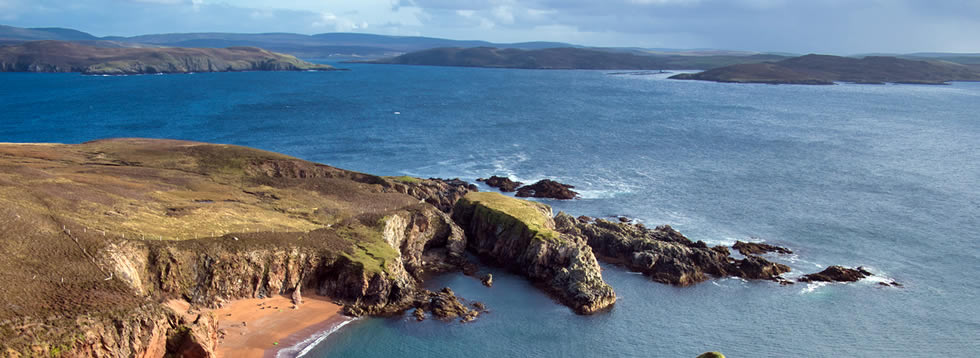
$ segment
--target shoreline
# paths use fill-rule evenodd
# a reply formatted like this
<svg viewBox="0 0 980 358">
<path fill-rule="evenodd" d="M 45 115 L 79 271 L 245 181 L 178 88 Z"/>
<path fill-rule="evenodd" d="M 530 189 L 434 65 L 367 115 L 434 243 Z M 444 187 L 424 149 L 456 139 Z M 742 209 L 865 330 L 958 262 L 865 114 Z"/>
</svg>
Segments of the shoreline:
<svg viewBox="0 0 980 358">
<path fill-rule="evenodd" d="M 293 308 L 292 300 L 284 295 L 261 299 L 242 299 L 230 301 L 222 308 L 211 310 L 218 320 L 219 332 L 224 332 L 220 336 L 216 351 L 216 357 L 254 358 L 277 357 L 281 351 L 294 350 L 298 353 L 305 348 L 299 346 L 334 327 L 345 324 L 351 320 L 341 314 L 341 307 L 325 297 L 311 295 L 303 298 L 303 303 Z"/>
</svg>

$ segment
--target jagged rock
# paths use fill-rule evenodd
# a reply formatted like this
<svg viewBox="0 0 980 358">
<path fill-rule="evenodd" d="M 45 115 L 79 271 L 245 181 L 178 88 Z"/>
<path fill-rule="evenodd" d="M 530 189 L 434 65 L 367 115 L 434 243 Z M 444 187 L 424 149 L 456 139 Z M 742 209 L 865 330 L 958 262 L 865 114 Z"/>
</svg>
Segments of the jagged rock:
<svg viewBox="0 0 980 358">
<path fill-rule="evenodd" d="M 473 252 L 526 277 L 533 282 L 541 284 L 561 302 L 581 314 L 590 314 L 607 307 L 615 302 L 615 294 L 611 287 L 602 280 L 600 268 L 591 250 L 582 237 L 557 232 L 551 216 L 551 208 L 543 204 L 511 198 L 497 193 L 470 193 L 458 202 L 452 216 L 466 230 L 468 247 Z"/>
<path fill-rule="evenodd" d="M 479 190 L 475 185 L 468 183 L 457 178 L 451 179 L 429 178 L 431 179 L 420 180 L 416 182 L 400 182 L 390 181 L 386 182 L 394 191 L 412 196 L 436 207 L 446 213 L 451 213 L 455 202 L 470 192 L 478 192 Z"/>
<path fill-rule="evenodd" d="M 783 254 L 793 254 L 791 250 L 778 246 L 761 243 L 756 243 L 737 241 L 732 247 L 743 255 L 759 255 L 770 252 L 775 252 Z"/>
<path fill-rule="evenodd" d="M 482 284 L 487 287 L 492 287 L 493 283 L 493 278 L 492 274 L 488 273 L 482 277 L 481 280 Z"/>
<path fill-rule="evenodd" d="M 805 275 L 798 279 L 799 282 L 854 282 L 872 275 L 870 272 L 861 267 L 854 269 L 834 265 L 836 266 L 830 266 L 821 272 Z"/>
<path fill-rule="evenodd" d="M 428 307 L 435 317 L 445 320 L 449 320 L 459 317 L 464 322 L 469 322 L 476 318 L 479 314 L 479 312 L 468 308 L 456 297 L 454 292 L 450 288 L 446 287 L 437 293 L 430 293 Z"/>
<path fill-rule="evenodd" d="M 587 243 L 596 253 L 598 257 L 606 261 L 624 265 L 630 269 L 641 272 L 658 282 L 683 286 L 691 285 L 707 280 L 710 275 L 718 277 L 737 276 L 749 279 L 760 279 L 777 280 L 781 274 L 789 271 L 789 267 L 768 261 L 756 256 L 748 256 L 740 261 L 732 259 L 727 248 L 719 247 L 710 248 L 702 241 L 693 242 L 666 224 L 650 230 L 643 225 L 610 221 L 601 219 L 589 220 L 576 219 L 565 213 L 559 213 L 554 220 L 559 231 L 570 234 L 581 234 L 587 239 Z"/>
<path fill-rule="evenodd" d="M 423 321 L 425 318 L 425 313 L 423 309 L 421 308 L 416 308 L 413 313 L 413 315 L 417 321 Z"/>
<path fill-rule="evenodd" d="M 517 190 L 516 197 L 523 197 L 548 198 L 567 200 L 576 198 L 579 194 L 571 190 L 574 186 L 564 184 L 548 179 L 544 179 L 533 184 L 520 187 Z"/>
<path fill-rule="evenodd" d="M 513 181 L 507 177 L 491 176 L 490 178 L 482 180 L 485 184 L 491 187 L 497 188 L 503 192 L 513 192 L 524 183 Z"/>
</svg>

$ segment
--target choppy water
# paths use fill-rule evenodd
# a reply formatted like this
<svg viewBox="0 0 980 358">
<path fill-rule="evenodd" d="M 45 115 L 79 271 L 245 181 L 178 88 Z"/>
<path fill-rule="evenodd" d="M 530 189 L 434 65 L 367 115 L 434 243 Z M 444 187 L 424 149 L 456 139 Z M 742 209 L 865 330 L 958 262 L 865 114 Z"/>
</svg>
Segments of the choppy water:
<svg viewBox="0 0 980 358">
<path fill-rule="evenodd" d="M 544 71 L 351 65 L 354 71 L 338 73 L 235 73 L 91 78 L 74 74 L 0 74 L 0 141 L 80 142 L 105 137 L 162 137 L 248 145 L 373 174 L 474 178 L 502 173 L 527 182 L 547 177 L 577 185 L 584 199 L 549 204 L 578 216 L 629 215 L 649 224 L 668 223 L 693 239 L 715 244 L 754 237 L 792 248 L 798 255 L 782 259 L 799 275 L 833 264 L 868 267 L 879 276 L 904 282 L 905 289 L 881 288 L 871 281 L 849 284 L 779 286 L 774 283 L 721 279 L 686 288 L 669 287 L 607 265 L 603 275 L 620 297 L 612 311 L 594 316 L 577 316 L 518 278 L 493 268 L 495 287 L 486 289 L 475 279 L 450 274 L 429 282 L 433 289 L 448 285 L 464 298 L 485 302 L 491 311 L 472 324 L 417 322 L 409 318 L 355 320 L 308 353 L 312 357 L 552 356 L 689 357 L 715 349 L 732 356 L 895 357 L 971 356 L 980 349 L 980 188 L 980 83 L 958 83 L 951 86 L 886 85 L 779 86 L 670 81 L 661 76 L 621 76 L 599 71 Z"/>
</svg>

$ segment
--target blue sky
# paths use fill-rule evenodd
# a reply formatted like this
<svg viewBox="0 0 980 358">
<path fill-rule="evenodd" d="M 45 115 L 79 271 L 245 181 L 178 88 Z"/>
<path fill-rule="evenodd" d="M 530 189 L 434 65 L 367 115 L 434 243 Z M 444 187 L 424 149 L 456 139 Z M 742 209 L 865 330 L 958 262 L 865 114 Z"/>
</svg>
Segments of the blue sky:
<svg viewBox="0 0 980 358">
<path fill-rule="evenodd" d="M 291 32 L 309 34 L 329 32 L 361 32 L 396 35 L 415 35 L 461 39 L 477 39 L 497 42 L 558 41 L 597 46 L 624 46 L 678 48 L 711 48 L 762 51 L 811 52 L 846 54 L 877 52 L 980 52 L 980 0 L 521 0 L 352 0 L 348 1 L 306 0 L 0 0 L 0 24 L 27 27 L 71 27 L 101 36 L 180 32 Z"/>
</svg>

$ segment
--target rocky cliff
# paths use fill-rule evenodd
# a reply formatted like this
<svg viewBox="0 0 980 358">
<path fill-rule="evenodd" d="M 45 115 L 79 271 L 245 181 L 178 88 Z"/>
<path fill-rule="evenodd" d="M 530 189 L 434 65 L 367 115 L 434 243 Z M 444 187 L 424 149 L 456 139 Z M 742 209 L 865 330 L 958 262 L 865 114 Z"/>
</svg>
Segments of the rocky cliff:
<svg viewBox="0 0 980 358">
<path fill-rule="evenodd" d="M 418 306 L 441 312 L 457 312 L 472 320 L 477 311 L 455 309 L 458 298 L 418 288 L 427 273 L 457 269 L 464 262 L 465 239 L 462 229 L 438 206 L 471 189 L 464 182 L 414 179 L 407 182 L 348 171 L 249 148 L 179 141 L 127 139 L 68 145 L 0 144 L 0 196 L 5 204 L 0 210 L 0 250 L 0 299 L 0 350 L 9 355 L 128 356 L 157 357 L 164 353 L 209 356 L 213 354 L 217 323 L 210 315 L 186 318 L 161 304 L 172 299 L 186 300 L 196 308 L 217 307 L 232 299 L 316 293 L 342 303 L 349 314 L 388 315 Z"/>
<path fill-rule="evenodd" d="M 598 263 L 590 248 L 582 237 L 555 232 L 550 207 L 543 204 L 511 198 L 495 193 L 470 193 L 457 202 L 452 218 L 466 230 L 468 247 L 473 252 L 524 276 L 543 287 L 560 301 L 580 314 L 590 314 L 612 305 L 616 299 L 613 289 L 603 281 Z"/>
</svg>

